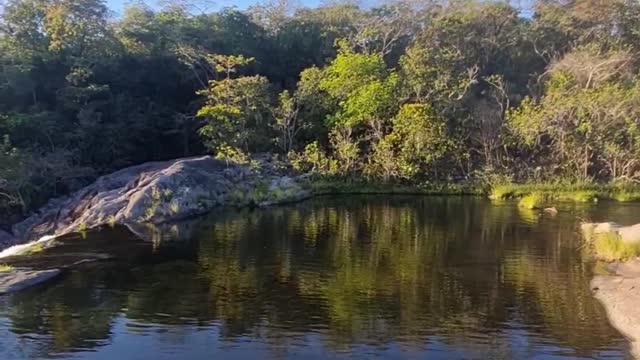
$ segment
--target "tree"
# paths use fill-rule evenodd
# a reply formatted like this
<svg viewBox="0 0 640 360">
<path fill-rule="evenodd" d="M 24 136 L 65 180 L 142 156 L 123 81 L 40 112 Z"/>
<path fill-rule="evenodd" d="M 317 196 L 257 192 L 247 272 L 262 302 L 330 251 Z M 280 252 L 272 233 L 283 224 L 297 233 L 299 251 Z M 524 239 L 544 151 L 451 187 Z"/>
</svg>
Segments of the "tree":
<svg viewBox="0 0 640 360">
<path fill-rule="evenodd" d="M 553 66 L 545 86 L 544 95 L 538 100 L 527 98 L 519 108 L 512 111 L 509 118 L 510 127 L 522 140 L 524 144 L 543 150 L 537 160 L 552 166 L 552 174 L 565 174 L 582 180 L 623 178 L 634 179 L 638 176 L 638 165 L 636 159 L 639 150 L 637 113 L 638 95 L 638 82 L 623 70 L 629 61 L 625 51 L 612 51 L 604 53 L 593 53 L 594 48 L 577 50 Z M 617 81 L 626 77 L 626 82 Z"/>
<path fill-rule="evenodd" d="M 265 135 L 259 129 L 268 129 L 270 125 L 266 112 L 269 103 L 268 94 L 268 80 L 262 76 L 244 76 L 233 78 L 232 74 L 236 73 L 239 67 L 251 63 L 255 59 L 242 56 L 212 55 L 206 57 L 214 63 L 216 71 L 225 77 L 221 80 L 213 80 L 209 82 L 209 88 L 198 92 L 206 97 L 206 104 L 198 111 L 197 116 L 207 118 L 206 124 L 198 131 L 204 138 L 208 148 L 215 151 L 222 145 L 227 145 L 245 151 L 256 149 L 259 145 L 253 141 Z"/>
<path fill-rule="evenodd" d="M 405 104 L 392 120 L 393 129 L 380 143 L 376 144 L 375 152 L 372 158 L 374 164 L 383 179 L 398 178 L 410 179 L 420 175 L 424 175 L 429 173 L 437 174 L 437 169 L 433 165 L 450 151 L 453 144 L 447 133 L 445 120 L 437 115 L 430 106 L 419 104 Z"/>
<path fill-rule="evenodd" d="M 289 153 L 294 148 L 296 137 L 301 129 L 298 122 L 299 105 L 297 104 L 296 99 L 291 96 L 288 91 L 284 90 L 279 96 L 279 105 L 275 110 L 274 116 L 276 128 L 280 134 L 278 141 L 279 146 L 285 153 Z"/>
</svg>

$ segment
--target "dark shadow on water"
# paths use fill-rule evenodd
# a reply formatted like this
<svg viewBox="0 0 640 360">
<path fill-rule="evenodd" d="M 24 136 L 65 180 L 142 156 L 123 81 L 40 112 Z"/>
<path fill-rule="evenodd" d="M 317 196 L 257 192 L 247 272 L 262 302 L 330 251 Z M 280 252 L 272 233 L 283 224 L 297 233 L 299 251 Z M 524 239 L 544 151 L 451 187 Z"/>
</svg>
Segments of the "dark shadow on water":
<svg viewBox="0 0 640 360">
<path fill-rule="evenodd" d="M 621 223 L 640 218 L 639 205 L 602 204 L 587 206 L 565 205 L 556 217 L 520 211 L 514 203 L 493 203 L 474 197 L 350 196 L 313 200 L 295 205 L 258 210 L 226 210 L 180 224 L 132 229 L 137 236 L 123 228 L 109 229 L 63 240 L 63 245 L 50 251 L 61 254 L 69 251 L 109 253 L 114 259 L 83 265 L 55 283 L 0 299 L 0 358 L 109 358 L 115 354 L 139 354 L 143 348 L 146 358 L 210 358 L 217 355 L 229 358 L 300 358 L 367 357 L 504 358 L 558 357 L 619 358 L 626 355 L 626 346 L 621 336 L 608 325 L 603 309 L 592 297 L 588 286 L 594 264 L 584 258 L 576 231 L 577 217 L 601 219 L 616 215 Z"/>
</svg>

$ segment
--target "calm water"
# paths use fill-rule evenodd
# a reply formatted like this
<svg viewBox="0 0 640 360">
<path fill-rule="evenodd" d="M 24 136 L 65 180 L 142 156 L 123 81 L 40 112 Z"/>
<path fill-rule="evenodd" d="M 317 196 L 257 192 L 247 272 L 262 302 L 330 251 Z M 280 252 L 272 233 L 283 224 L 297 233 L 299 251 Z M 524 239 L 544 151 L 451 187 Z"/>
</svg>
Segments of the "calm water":
<svg viewBox="0 0 640 360">
<path fill-rule="evenodd" d="M 627 358 L 625 339 L 607 324 L 603 308 L 591 296 L 588 284 L 597 265 L 584 258 L 576 231 L 578 219 L 608 220 L 630 223 L 640 222 L 640 205 L 609 204 L 562 207 L 556 218 L 518 209 L 513 203 L 494 204 L 480 198 L 380 197 L 323 198 L 291 206 L 251 211 L 229 211 L 167 229 L 139 229 L 142 239 L 121 228 L 66 238 L 63 245 L 28 260 L 41 267 L 69 261 L 69 254 L 96 250 L 112 254 L 115 259 L 80 267 L 55 282 L 0 299 L 0 359 L 324 359 L 345 358 L 434 359 Z"/>
</svg>

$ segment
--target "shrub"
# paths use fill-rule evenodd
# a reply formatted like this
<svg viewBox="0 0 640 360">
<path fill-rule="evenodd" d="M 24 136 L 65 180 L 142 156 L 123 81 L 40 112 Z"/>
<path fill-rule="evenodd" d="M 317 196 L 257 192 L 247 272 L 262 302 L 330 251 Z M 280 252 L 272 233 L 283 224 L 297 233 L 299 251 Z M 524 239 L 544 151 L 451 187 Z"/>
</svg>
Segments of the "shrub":
<svg viewBox="0 0 640 360">
<path fill-rule="evenodd" d="M 628 243 L 621 240 L 617 234 L 613 233 L 603 233 L 601 234 L 596 234 L 593 238 L 593 247 L 597 257 L 607 261 L 622 260 L 634 257 L 640 256 L 640 243 Z"/>
<path fill-rule="evenodd" d="M 531 193 L 531 194 L 524 196 L 520 201 L 518 205 L 521 207 L 532 210 L 534 209 L 538 209 L 542 208 L 544 204 L 545 198 L 542 194 L 538 193 Z"/>
<path fill-rule="evenodd" d="M 13 270 L 14 268 L 13 266 L 5 264 L 0 264 L 0 272 L 8 272 Z"/>
</svg>

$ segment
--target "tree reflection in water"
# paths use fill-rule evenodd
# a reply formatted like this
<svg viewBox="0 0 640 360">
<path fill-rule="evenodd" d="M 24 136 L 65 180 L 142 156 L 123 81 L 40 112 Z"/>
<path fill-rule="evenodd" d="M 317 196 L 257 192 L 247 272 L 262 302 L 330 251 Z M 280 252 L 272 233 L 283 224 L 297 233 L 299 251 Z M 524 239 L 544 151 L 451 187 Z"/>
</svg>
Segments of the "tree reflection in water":
<svg viewBox="0 0 640 360">
<path fill-rule="evenodd" d="M 125 336 L 148 334 L 161 325 L 166 331 L 155 333 L 168 338 L 178 349 L 190 330 L 208 329 L 223 342 L 258 341 L 277 353 L 314 340 L 330 351 L 357 351 L 359 345 L 382 349 L 395 346 L 417 352 L 434 350 L 435 345 L 477 357 L 508 358 L 548 354 L 599 357 L 606 350 L 619 357 L 624 345 L 621 338 L 607 323 L 603 310 L 590 294 L 588 285 L 593 265 L 581 257 L 573 214 L 552 218 L 522 213 L 512 203 L 494 204 L 480 199 L 457 197 L 345 197 L 316 200 L 292 206 L 258 210 L 219 212 L 204 220 L 147 231 L 136 231 L 137 235 L 152 234 L 154 241 L 115 261 L 88 266 L 72 272 L 60 282 L 5 298 L 2 314 L 8 318 L 8 329 L 20 339 L 34 339 L 38 341 L 19 340 L 22 347 L 43 356 L 112 345 L 117 319 L 126 319 Z M 596 217 L 612 210 L 599 208 L 572 209 Z M 188 234 L 188 238 L 172 242 L 169 234 Z M 98 235 L 109 238 L 108 230 Z"/>
</svg>

